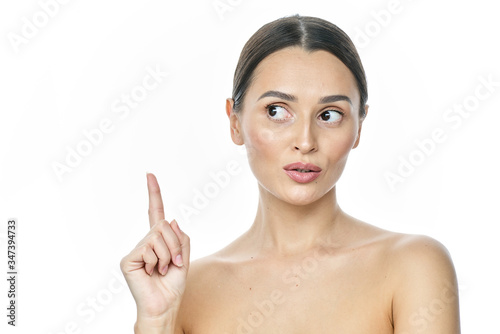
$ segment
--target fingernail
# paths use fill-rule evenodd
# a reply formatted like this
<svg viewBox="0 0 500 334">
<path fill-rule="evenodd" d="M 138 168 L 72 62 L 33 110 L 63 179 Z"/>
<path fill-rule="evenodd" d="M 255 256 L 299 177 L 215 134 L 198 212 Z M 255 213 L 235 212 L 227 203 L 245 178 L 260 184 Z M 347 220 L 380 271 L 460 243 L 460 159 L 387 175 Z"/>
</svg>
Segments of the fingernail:
<svg viewBox="0 0 500 334">
<path fill-rule="evenodd" d="M 177 265 L 177 266 L 181 267 L 183 265 L 182 258 L 181 254 L 180 254 L 178 255 L 177 255 L 175 260 Z"/>
<path fill-rule="evenodd" d="M 167 271 L 168 265 L 166 265 L 162 270 L 161 272 L 163 276 L 164 275 L 165 275 Z"/>
</svg>

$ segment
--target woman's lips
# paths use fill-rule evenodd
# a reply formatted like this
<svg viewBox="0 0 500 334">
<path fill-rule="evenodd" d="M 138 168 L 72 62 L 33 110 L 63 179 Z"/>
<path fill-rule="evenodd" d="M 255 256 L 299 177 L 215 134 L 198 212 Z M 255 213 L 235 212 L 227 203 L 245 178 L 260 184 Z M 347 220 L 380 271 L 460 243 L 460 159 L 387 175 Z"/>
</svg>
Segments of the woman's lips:
<svg viewBox="0 0 500 334">
<path fill-rule="evenodd" d="M 288 176 L 295 181 L 299 183 L 306 183 L 311 182 L 319 176 L 321 172 L 321 168 L 313 164 L 309 163 L 296 162 L 296 163 L 289 164 L 283 167 L 283 169 Z"/>
<path fill-rule="evenodd" d="M 290 178 L 299 183 L 307 183 L 312 181 L 316 179 L 320 174 L 320 172 L 301 172 L 293 170 L 284 170 L 285 172 Z"/>
</svg>

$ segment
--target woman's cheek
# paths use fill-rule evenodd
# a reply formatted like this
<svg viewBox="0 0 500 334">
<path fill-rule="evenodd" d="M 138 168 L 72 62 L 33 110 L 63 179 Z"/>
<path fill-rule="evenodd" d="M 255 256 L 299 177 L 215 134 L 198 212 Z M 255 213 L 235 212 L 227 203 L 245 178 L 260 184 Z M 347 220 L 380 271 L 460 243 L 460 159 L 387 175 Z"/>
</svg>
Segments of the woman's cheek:
<svg viewBox="0 0 500 334">
<path fill-rule="evenodd" d="M 336 151 L 336 155 L 340 158 L 348 156 L 357 138 L 358 127 L 355 123 L 347 122 L 352 124 L 346 124 L 340 131 L 335 133 L 335 135 L 331 138 L 330 142 L 334 144 L 332 149 Z"/>
<path fill-rule="evenodd" d="M 347 158 L 354 144 L 356 136 L 342 136 L 344 137 L 340 137 L 333 141 L 334 145 L 333 144 L 331 149 L 332 153 L 336 158 L 336 159 L 340 160 L 343 158 Z"/>
<path fill-rule="evenodd" d="M 262 127 L 256 126 L 252 128 L 252 130 L 248 131 L 246 136 L 245 143 L 248 155 L 249 160 L 251 163 L 255 157 L 260 161 L 265 162 L 265 158 L 275 156 L 279 146 L 279 137 L 275 132 L 270 129 Z"/>
<path fill-rule="evenodd" d="M 334 185 L 338 180 L 343 172 L 349 155 L 351 151 L 357 137 L 357 133 L 352 131 L 346 131 L 330 138 L 327 145 L 328 149 L 327 149 L 330 162 L 329 164 L 334 168 L 331 169 L 332 173 L 331 175 Z"/>
</svg>

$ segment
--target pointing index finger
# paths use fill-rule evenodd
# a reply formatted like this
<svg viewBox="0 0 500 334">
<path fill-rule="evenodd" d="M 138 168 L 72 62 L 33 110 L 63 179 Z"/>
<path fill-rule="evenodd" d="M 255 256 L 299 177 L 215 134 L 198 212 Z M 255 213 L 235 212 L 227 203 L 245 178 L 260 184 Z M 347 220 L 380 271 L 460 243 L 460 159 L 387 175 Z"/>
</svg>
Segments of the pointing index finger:
<svg viewBox="0 0 500 334">
<path fill-rule="evenodd" d="M 147 181 L 149 200 L 149 207 L 148 211 L 150 226 L 150 228 L 158 222 L 164 219 L 164 209 L 160 189 L 155 175 L 151 173 L 147 173 Z"/>
</svg>

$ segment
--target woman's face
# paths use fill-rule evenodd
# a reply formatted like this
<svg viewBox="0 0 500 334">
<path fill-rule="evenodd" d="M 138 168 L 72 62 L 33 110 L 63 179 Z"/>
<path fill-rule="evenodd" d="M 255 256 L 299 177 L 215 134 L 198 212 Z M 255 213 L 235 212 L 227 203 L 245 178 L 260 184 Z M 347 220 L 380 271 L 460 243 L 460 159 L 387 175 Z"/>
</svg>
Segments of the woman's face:
<svg viewBox="0 0 500 334">
<path fill-rule="evenodd" d="M 331 53 L 321 50 L 309 53 L 298 47 L 288 47 L 266 57 L 255 69 L 253 81 L 246 93 L 241 111 L 237 114 L 232 112 L 233 100 L 227 99 L 226 111 L 230 119 L 232 140 L 238 145 L 245 144 L 251 169 L 261 186 L 279 199 L 297 205 L 302 205 L 314 202 L 332 190 L 341 175 L 351 149 L 358 145 L 361 126 L 359 114 L 359 94 L 354 76 L 346 66 Z M 309 163 L 321 168 L 320 172 L 307 172 L 290 170 L 298 166 L 284 167 L 295 162 Z"/>
</svg>

